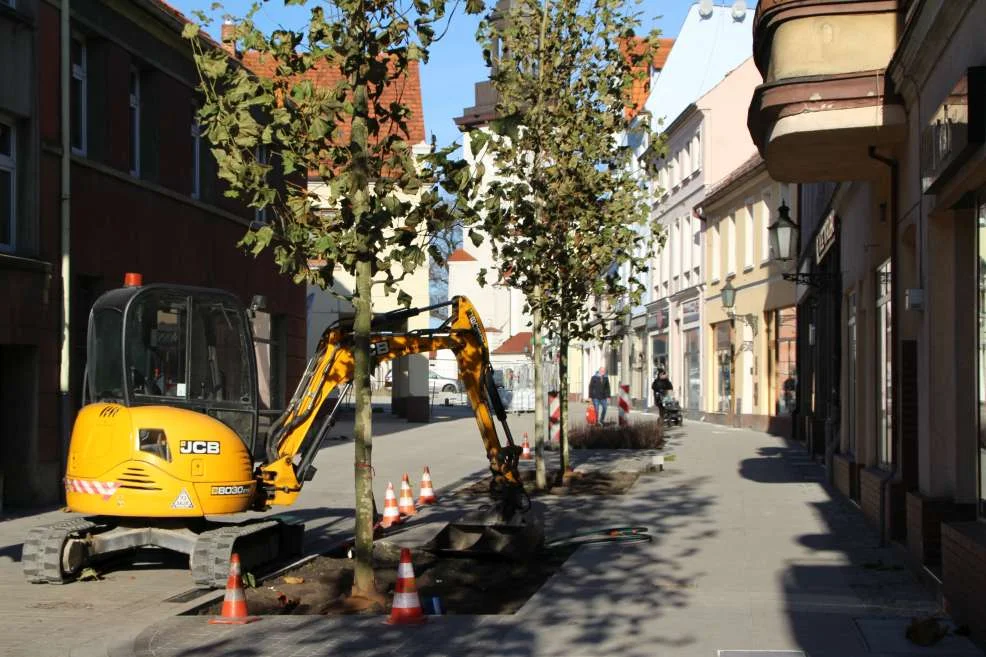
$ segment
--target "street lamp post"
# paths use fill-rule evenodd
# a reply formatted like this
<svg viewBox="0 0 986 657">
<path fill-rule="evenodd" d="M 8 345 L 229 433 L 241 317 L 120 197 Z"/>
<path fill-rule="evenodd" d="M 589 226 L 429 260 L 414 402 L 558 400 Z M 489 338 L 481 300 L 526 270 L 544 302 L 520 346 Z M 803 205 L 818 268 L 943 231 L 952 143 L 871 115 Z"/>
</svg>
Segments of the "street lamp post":
<svg viewBox="0 0 986 657">
<path fill-rule="evenodd" d="M 768 227 L 768 239 L 770 246 L 772 261 L 783 263 L 797 259 L 798 253 L 799 225 L 790 219 L 789 209 L 784 200 L 778 209 L 777 220 Z M 828 287 L 833 278 L 831 274 L 822 272 L 806 273 L 796 271 L 782 273 L 783 279 L 811 287 L 824 288 Z"/>
</svg>

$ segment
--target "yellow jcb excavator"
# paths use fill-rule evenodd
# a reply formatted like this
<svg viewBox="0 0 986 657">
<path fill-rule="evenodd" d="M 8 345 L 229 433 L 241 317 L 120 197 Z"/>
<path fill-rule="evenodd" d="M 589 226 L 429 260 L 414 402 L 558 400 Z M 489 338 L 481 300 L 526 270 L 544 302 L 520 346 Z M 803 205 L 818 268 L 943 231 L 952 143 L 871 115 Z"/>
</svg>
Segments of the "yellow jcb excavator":
<svg viewBox="0 0 986 657">
<path fill-rule="evenodd" d="M 23 547 L 23 571 L 30 582 L 63 584 L 95 560 L 136 547 L 155 546 L 188 554 L 194 582 L 203 586 L 224 586 L 231 552 L 236 551 L 246 566 L 266 563 L 300 551 L 303 526 L 274 518 L 226 524 L 206 518 L 293 504 L 315 472 L 313 460 L 332 426 L 355 373 L 352 327 L 338 323 L 326 329 L 290 403 L 267 432 L 265 445 L 258 445 L 258 383 L 248 311 L 234 295 L 220 290 L 160 284 L 135 285 L 108 291 L 97 300 L 90 314 L 84 404 L 73 427 L 65 478 L 67 507 L 84 516 L 32 529 Z M 534 546 L 543 538 L 540 520 L 526 514 L 530 507 L 516 468 L 522 450 L 512 439 L 494 382 L 484 327 L 471 301 L 459 295 L 447 303 L 375 315 L 371 327 L 371 365 L 402 356 L 441 349 L 452 349 L 488 456 L 493 478 L 494 513 L 488 515 L 487 524 L 525 527 L 522 540 Z M 413 331 L 402 330 L 407 318 L 443 305 L 450 305 L 450 316 L 439 328 Z M 492 416 L 501 422 L 505 442 L 501 442 Z"/>
</svg>

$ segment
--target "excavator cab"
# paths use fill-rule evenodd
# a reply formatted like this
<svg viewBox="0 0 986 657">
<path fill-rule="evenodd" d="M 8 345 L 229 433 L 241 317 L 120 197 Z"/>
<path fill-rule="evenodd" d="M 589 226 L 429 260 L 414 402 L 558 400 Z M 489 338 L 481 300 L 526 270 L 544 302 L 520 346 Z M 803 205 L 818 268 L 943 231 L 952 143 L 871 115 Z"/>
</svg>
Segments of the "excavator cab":
<svg viewBox="0 0 986 657">
<path fill-rule="evenodd" d="M 149 406 L 166 406 L 194 411 L 217 419 L 234 431 L 252 453 L 257 433 L 258 396 L 254 353 L 245 310 L 237 297 L 219 290 L 169 285 L 128 286 L 109 292 L 98 299 L 91 312 L 88 341 L 89 355 L 86 374 L 85 403 L 109 402 L 128 407 Z"/>
</svg>

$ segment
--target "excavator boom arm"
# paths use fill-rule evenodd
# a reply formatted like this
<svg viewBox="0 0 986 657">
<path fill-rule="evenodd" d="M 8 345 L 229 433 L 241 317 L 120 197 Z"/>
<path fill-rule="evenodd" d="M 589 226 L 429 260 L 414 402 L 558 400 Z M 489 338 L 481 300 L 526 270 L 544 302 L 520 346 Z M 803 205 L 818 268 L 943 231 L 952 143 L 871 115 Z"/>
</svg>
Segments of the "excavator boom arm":
<svg viewBox="0 0 986 657">
<path fill-rule="evenodd" d="M 455 354 L 460 376 L 473 411 L 494 478 L 494 487 L 504 498 L 505 513 L 523 508 L 527 503 L 516 467 L 522 450 L 513 441 L 493 380 L 484 328 L 472 304 L 464 297 L 455 297 L 449 303 L 452 310 L 450 318 L 440 328 L 405 332 L 373 331 L 370 337 L 370 348 L 375 364 L 409 355 L 449 348 Z M 311 463 L 325 434 L 334 422 L 335 413 L 355 370 L 352 332 L 331 326 L 324 333 L 317 350 L 288 409 L 274 425 L 270 434 L 268 462 L 260 468 L 261 483 L 268 493 L 266 503 L 278 505 L 293 502 L 305 480 L 310 478 Z M 494 416 L 501 422 L 506 443 L 502 444 L 493 420 Z M 340 390 L 331 412 L 326 404 L 334 390 Z"/>
</svg>

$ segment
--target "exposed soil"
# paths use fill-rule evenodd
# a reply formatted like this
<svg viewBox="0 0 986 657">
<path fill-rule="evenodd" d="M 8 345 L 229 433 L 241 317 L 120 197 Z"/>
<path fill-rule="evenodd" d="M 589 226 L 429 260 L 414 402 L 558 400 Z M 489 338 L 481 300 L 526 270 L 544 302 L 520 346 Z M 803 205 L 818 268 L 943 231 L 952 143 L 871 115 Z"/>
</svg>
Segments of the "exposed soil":
<svg viewBox="0 0 986 657">
<path fill-rule="evenodd" d="M 438 557 L 423 551 L 414 551 L 412 556 L 416 582 L 423 608 L 428 612 L 428 600 L 433 597 L 439 598 L 445 614 L 475 615 L 515 613 L 561 566 L 575 549 L 571 546 L 544 550 L 528 563 L 489 559 Z M 320 556 L 288 573 L 244 590 L 250 615 L 307 614 L 387 614 L 395 586 L 399 551 L 384 549 L 375 561 L 376 589 L 387 597 L 387 607 L 351 601 L 348 597 L 353 581 L 353 561 L 345 557 Z M 191 613 L 200 615 L 218 615 L 221 610 L 221 600 L 215 604 Z M 302 578 L 304 582 L 288 584 L 284 577 Z"/>
<path fill-rule="evenodd" d="M 625 494 L 639 478 L 639 472 L 572 472 L 562 479 L 560 470 L 548 470 L 547 475 L 549 487 L 546 491 L 538 491 L 535 485 L 535 472 L 526 470 L 520 473 L 526 491 L 530 496 L 546 495 L 618 495 Z M 455 494 L 474 495 L 488 495 L 492 478 L 486 477 L 459 490 Z"/>
</svg>

